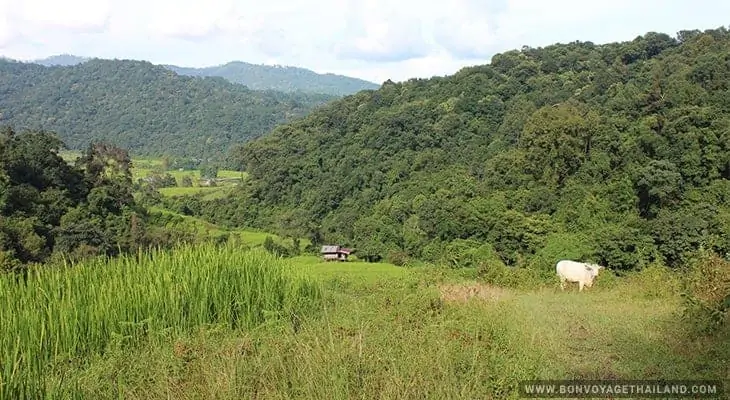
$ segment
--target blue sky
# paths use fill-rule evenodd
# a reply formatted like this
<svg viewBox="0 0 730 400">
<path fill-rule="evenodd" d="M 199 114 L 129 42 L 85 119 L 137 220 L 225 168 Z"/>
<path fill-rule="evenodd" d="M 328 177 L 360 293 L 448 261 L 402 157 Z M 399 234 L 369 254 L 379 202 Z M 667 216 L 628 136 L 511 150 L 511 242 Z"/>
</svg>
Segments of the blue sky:
<svg viewBox="0 0 730 400">
<path fill-rule="evenodd" d="M 450 0 L 446 1 L 384 0 L 204 0 L 0 0 L 0 55 L 16 59 L 27 60 L 65 53 L 91 57 L 149 60 L 154 63 L 196 67 L 216 65 L 235 60 L 257 63 L 301 66 L 319 72 L 330 72 L 353 76 L 381 83 L 387 79 L 399 81 L 409 78 L 451 74 L 465 66 L 488 63 L 494 54 L 526 45 L 535 47 L 577 40 L 588 40 L 598 43 L 629 40 L 650 31 L 673 34 L 682 29 L 707 29 L 730 25 L 730 2 L 718 0 L 645 0 L 641 1 L 563 0 Z"/>
</svg>

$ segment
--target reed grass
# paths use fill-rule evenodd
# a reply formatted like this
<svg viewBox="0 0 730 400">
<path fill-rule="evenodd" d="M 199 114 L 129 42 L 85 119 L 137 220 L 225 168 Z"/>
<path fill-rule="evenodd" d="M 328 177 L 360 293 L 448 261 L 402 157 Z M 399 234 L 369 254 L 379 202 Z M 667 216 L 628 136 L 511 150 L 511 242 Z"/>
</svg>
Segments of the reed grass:
<svg viewBox="0 0 730 400">
<path fill-rule="evenodd" d="M 318 304 L 321 294 L 318 286 L 294 274 L 284 261 L 260 250 L 242 250 L 232 245 L 207 245 L 185 246 L 173 251 L 155 250 L 110 260 L 98 259 L 75 265 L 33 267 L 25 278 L 9 275 L 0 276 L 0 398 L 44 398 L 54 391 L 45 377 L 55 375 L 58 367 L 64 363 L 76 361 L 92 353 L 103 353 L 112 342 L 125 345 L 139 343 L 149 337 L 151 333 L 163 331 L 179 335 L 203 324 L 221 324 L 233 329 L 248 329 L 276 318 L 305 312 Z"/>
</svg>

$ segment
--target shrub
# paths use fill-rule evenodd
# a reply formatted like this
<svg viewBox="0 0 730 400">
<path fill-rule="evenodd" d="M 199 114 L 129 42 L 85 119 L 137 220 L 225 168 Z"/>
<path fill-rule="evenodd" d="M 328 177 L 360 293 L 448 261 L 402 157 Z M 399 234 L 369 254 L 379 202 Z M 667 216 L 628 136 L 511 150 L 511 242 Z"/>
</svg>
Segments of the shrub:
<svg viewBox="0 0 730 400">
<path fill-rule="evenodd" d="M 730 309 L 730 262 L 713 253 L 703 253 L 691 266 L 683 282 L 684 286 L 682 296 L 684 300 L 683 318 L 691 324 L 693 328 L 702 333 L 712 333 L 716 331 L 726 323 L 728 318 L 728 309 Z"/>
<path fill-rule="evenodd" d="M 551 278 L 555 276 L 555 268 L 558 261 L 565 259 L 588 262 L 594 261 L 591 256 L 594 251 L 586 239 L 581 235 L 570 233 L 552 233 L 546 237 L 544 246 L 538 250 L 529 260 L 526 264 L 529 268 L 534 270 L 545 279 Z"/>
<path fill-rule="evenodd" d="M 441 262 L 453 268 L 481 268 L 486 264 L 497 264 L 504 265 L 497 253 L 490 243 L 482 244 L 473 240 L 467 240 L 457 239 L 448 244 L 442 256 Z"/>
<path fill-rule="evenodd" d="M 680 289 L 680 281 L 676 273 L 660 263 L 655 261 L 639 271 L 631 274 L 627 278 L 630 282 L 632 288 L 636 288 L 641 297 L 649 299 L 654 298 L 659 298 L 669 296 L 677 293 Z"/>
<path fill-rule="evenodd" d="M 181 182 L 181 186 L 184 187 L 192 187 L 193 185 L 193 181 L 191 176 L 190 175 L 186 175 L 182 177 Z"/>
<path fill-rule="evenodd" d="M 386 258 L 387 262 L 397 266 L 404 266 L 408 264 L 409 258 L 407 254 L 403 251 L 390 251 Z"/>
<path fill-rule="evenodd" d="M 263 244 L 264 249 L 268 252 L 276 256 L 283 257 L 289 257 L 292 255 L 289 248 L 281 244 L 275 242 L 271 236 L 267 236 Z"/>
</svg>

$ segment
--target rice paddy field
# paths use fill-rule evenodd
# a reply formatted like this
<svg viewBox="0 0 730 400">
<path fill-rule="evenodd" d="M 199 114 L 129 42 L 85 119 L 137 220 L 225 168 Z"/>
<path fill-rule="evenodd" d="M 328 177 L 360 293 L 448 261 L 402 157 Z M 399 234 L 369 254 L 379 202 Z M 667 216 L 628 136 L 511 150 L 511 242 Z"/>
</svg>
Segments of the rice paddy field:
<svg viewBox="0 0 730 400">
<path fill-rule="evenodd" d="M 165 229 L 178 230 L 182 230 L 194 233 L 196 237 L 203 241 L 219 241 L 226 237 L 230 240 L 247 248 L 254 248 L 261 247 L 269 236 L 275 243 L 286 246 L 293 246 L 292 239 L 286 239 L 277 235 L 266 232 L 248 229 L 230 229 L 216 225 L 199 218 L 193 216 L 183 215 L 167 209 L 157 206 L 153 206 L 148 209 L 152 212 L 172 217 L 172 221 L 167 223 Z M 307 238 L 301 238 L 299 244 L 301 249 L 306 247 L 311 243 Z"/>
<path fill-rule="evenodd" d="M 157 158 L 138 158 L 132 158 L 132 178 L 134 182 L 156 173 L 161 174 L 169 174 L 175 178 L 178 186 L 159 188 L 158 191 L 164 196 L 170 197 L 203 194 L 203 200 L 210 200 L 225 197 L 236 184 L 247 177 L 246 172 L 230 170 L 219 170 L 217 176 L 219 180 L 215 186 L 201 186 L 199 181 L 201 177 L 200 170 L 184 170 L 174 169 L 164 170 L 162 160 Z M 62 158 L 71 163 L 82 154 L 78 151 L 67 151 L 61 152 Z M 183 178 L 187 176 L 192 180 L 192 186 L 186 187 L 182 185 Z"/>
<path fill-rule="evenodd" d="M 0 277 L 0 398 L 165 399 L 232 399 L 467 398 L 518 399 L 518 384 L 522 379 L 718 379 L 730 384 L 730 334 L 726 329 L 711 335 L 699 335 L 682 318 L 677 276 L 658 267 L 620 278 L 608 272 L 591 289 L 579 294 L 576 289 L 560 291 L 557 282 L 534 282 L 527 288 L 502 287 L 483 281 L 474 269 L 450 269 L 434 266 L 397 267 L 387 263 L 325 262 L 312 255 L 283 259 L 228 243 L 220 246 L 206 245 L 34 271 L 24 280 Z"/>
<path fill-rule="evenodd" d="M 11 275 L 0 276 L 0 395 L 4 398 L 42 398 L 48 394 L 61 395 L 69 390 L 61 376 L 67 365 L 82 363 L 85 357 L 102 354 L 113 347 L 122 348 L 143 342 L 157 335 L 179 335 L 199 326 L 216 325 L 234 331 L 253 328 L 273 319 L 297 315 L 308 306 L 315 304 L 321 295 L 319 288 L 308 281 L 282 261 L 260 250 L 245 251 L 229 246 L 200 245 L 196 247 L 183 247 L 171 252 L 154 252 L 110 260 L 103 259 L 72 266 L 44 267 L 32 270 L 25 279 L 17 280 Z"/>
</svg>

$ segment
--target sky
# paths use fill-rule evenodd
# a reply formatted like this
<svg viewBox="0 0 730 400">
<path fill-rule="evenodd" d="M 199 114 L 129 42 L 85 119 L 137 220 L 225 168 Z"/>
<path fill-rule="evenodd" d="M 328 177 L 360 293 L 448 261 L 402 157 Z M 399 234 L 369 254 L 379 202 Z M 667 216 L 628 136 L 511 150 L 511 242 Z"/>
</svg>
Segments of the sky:
<svg viewBox="0 0 730 400">
<path fill-rule="evenodd" d="M 453 74 L 463 67 L 489 63 L 494 54 L 525 46 L 538 47 L 578 40 L 599 43 L 630 40 L 651 31 L 673 35 L 684 29 L 710 29 L 730 25 L 730 2 L 719 0 L 448 0 L 444 1 L 422 0 L 112 0 L 0 0 L 0 55 L 19 60 L 31 60 L 59 54 L 70 54 L 87 57 L 147 60 L 153 63 L 193 67 L 219 65 L 234 60 L 260 64 L 297 66 L 323 73 L 328 72 L 356 77 L 378 83 Z"/>
</svg>

